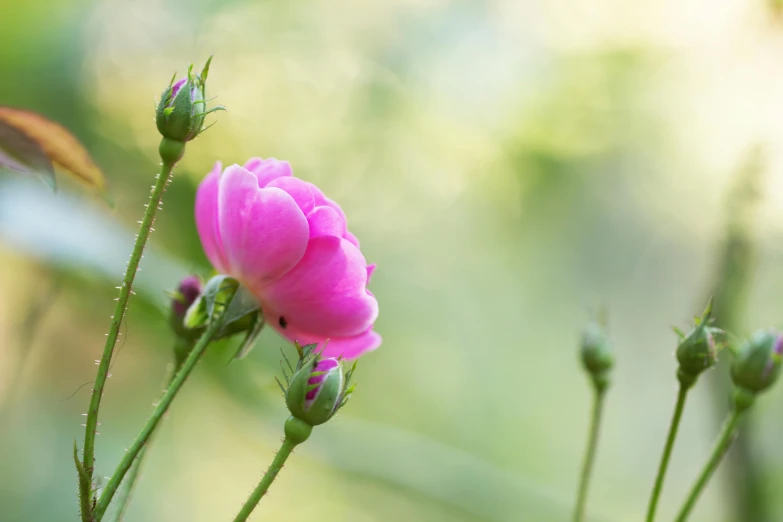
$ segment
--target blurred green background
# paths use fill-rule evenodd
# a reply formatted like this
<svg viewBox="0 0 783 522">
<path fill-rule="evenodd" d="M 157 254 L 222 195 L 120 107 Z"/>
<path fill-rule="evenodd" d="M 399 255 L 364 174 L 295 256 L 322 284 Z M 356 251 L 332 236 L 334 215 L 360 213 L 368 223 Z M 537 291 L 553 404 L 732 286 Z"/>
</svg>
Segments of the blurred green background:
<svg viewBox="0 0 783 522">
<path fill-rule="evenodd" d="M 101 411 L 96 476 L 109 476 L 158 396 L 173 342 L 165 321 L 166 291 L 188 273 L 209 273 L 192 218 L 195 187 L 216 160 L 240 164 L 254 154 L 290 160 L 297 175 L 316 184 L 342 205 L 369 261 L 379 264 L 370 287 L 380 302 L 383 346 L 360 361 L 357 392 L 348 407 L 298 450 L 254 516 L 259 520 L 356 522 L 569 521 L 586 435 L 591 393 L 576 356 L 580 330 L 594 311 L 606 305 L 618 358 L 588 507 L 595 522 L 642 520 L 676 393 L 673 324 L 684 328 L 718 286 L 719 308 L 736 335 L 782 324 L 783 266 L 783 23 L 775 3 L 752 1 L 564 0 L 544 1 L 355 0 L 260 2 L 245 0 L 34 0 L 0 5 L 0 104 L 35 110 L 69 127 L 85 144 L 109 178 L 113 210 L 82 187 L 64 182 L 55 196 L 38 181 L 1 173 L 0 177 L 0 521 L 77 521 L 76 475 L 71 457 L 73 439 L 83 439 L 83 414 L 120 279 L 158 162 L 153 103 L 174 73 L 215 54 L 209 88 L 230 111 L 218 114 L 216 126 L 192 143 L 168 190 L 131 304 Z M 213 522 L 232 518 L 277 451 L 286 412 L 275 382 L 282 339 L 266 331 L 249 357 L 228 366 L 229 346 L 216 344 L 175 402 L 151 451 L 126 521 Z M 783 520 L 783 385 L 761 399 L 742 438 L 696 508 L 694 522 L 770 522 Z M 692 391 L 659 511 L 660 520 L 671 519 L 706 457 L 729 403 L 724 368 L 717 368 Z"/>
</svg>

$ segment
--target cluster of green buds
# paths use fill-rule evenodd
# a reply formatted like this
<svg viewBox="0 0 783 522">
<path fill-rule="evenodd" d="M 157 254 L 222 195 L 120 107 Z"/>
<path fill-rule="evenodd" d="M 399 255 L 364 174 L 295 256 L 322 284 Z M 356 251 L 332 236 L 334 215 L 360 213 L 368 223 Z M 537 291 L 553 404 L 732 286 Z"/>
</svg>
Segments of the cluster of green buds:
<svg viewBox="0 0 783 522">
<path fill-rule="evenodd" d="M 710 299 L 701 317 L 695 317 L 694 322 L 694 327 L 686 334 L 675 327 L 673 331 L 680 337 L 676 352 L 676 356 L 679 363 L 677 374 L 678 379 L 684 387 L 689 388 L 693 386 L 701 373 L 715 365 L 718 354 L 718 344 L 716 340 L 716 335 L 723 333 L 720 329 L 712 326 L 712 299 Z"/>
<path fill-rule="evenodd" d="M 758 331 L 737 348 L 732 348 L 733 360 L 731 366 L 731 378 L 735 387 L 734 399 L 736 408 L 740 410 L 747 409 L 754 402 L 756 395 L 766 390 L 776 382 L 780 374 L 783 355 L 783 337 L 780 333 L 769 331 Z"/>
<path fill-rule="evenodd" d="M 317 344 L 302 346 L 296 343 L 299 359 L 294 367 L 283 353 L 285 364 L 283 368 L 286 384 L 277 381 L 285 396 L 287 406 L 292 416 L 285 424 L 286 437 L 298 444 L 308 439 L 313 427 L 327 422 L 345 405 L 355 388 L 350 382 L 356 366 L 355 362 L 347 372 L 343 373 L 342 360 L 337 358 L 323 358 L 315 352 Z"/>
<path fill-rule="evenodd" d="M 174 163 L 180 159 L 184 153 L 183 144 L 194 139 L 205 130 L 204 125 L 205 117 L 212 112 L 226 109 L 219 105 L 207 110 L 206 83 L 212 58 L 210 56 L 200 74 L 193 73 L 193 65 L 190 66 L 186 77 L 176 80 L 176 73 L 172 78 L 169 85 L 163 92 L 156 109 L 156 124 L 160 134 L 165 138 L 161 144 L 160 153 L 165 162 Z"/>
<path fill-rule="evenodd" d="M 585 329 L 582 336 L 580 353 L 583 366 L 590 376 L 597 392 L 603 392 L 608 386 L 610 382 L 610 372 L 614 365 L 614 357 L 612 347 L 607 335 L 605 326 L 602 322 L 594 321 L 590 321 Z"/>
<path fill-rule="evenodd" d="M 197 276 L 188 276 L 181 281 L 176 291 L 170 293 L 171 299 L 169 318 L 170 325 L 177 337 L 176 354 L 178 362 L 186 355 L 190 345 L 204 333 L 208 324 L 218 320 L 222 325 L 214 339 L 220 339 L 244 333 L 245 337 L 235 353 L 234 358 L 240 358 L 247 354 L 264 325 L 264 320 L 258 302 L 252 294 L 236 280 L 224 275 L 216 275 L 203 284 Z"/>
</svg>

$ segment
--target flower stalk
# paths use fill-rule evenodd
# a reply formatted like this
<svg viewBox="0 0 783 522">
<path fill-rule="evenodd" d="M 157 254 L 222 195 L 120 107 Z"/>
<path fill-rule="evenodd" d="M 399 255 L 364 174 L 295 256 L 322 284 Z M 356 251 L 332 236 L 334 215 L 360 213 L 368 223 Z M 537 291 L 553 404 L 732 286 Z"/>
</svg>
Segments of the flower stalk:
<svg viewBox="0 0 783 522">
<path fill-rule="evenodd" d="M 695 505 L 697 500 L 728 450 L 736 435 L 736 427 L 745 409 L 735 409 L 729 415 L 726 420 L 720 435 L 712 451 L 711 455 L 689 493 L 675 520 L 677 522 L 685 522 Z"/>
<path fill-rule="evenodd" d="M 285 428 L 286 435 L 280 448 L 272 463 L 235 518 L 233 522 L 242 522 L 246 521 L 259 502 L 267 492 L 288 458 L 296 447 L 307 439 L 312 431 L 312 426 L 303 421 L 292 416 L 286 421 Z"/>
<path fill-rule="evenodd" d="M 598 442 L 605 394 L 605 390 L 596 389 L 594 394 L 593 407 L 589 431 L 587 448 L 585 454 L 578 493 L 573 522 L 583 522 L 585 515 L 587 494 Z"/>
<path fill-rule="evenodd" d="M 177 394 L 208 346 L 218 333 L 223 324 L 220 320 L 212 320 L 208 327 L 173 378 L 169 386 L 154 409 L 152 414 L 139 434 L 126 452 L 117 468 L 104 489 L 95 508 L 95 519 L 100 521 L 123 479 L 130 469 L 140 453 L 147 443 L 155 429 Z"/>
<path fill-rule="evenodd" d="M 99 361 L 86 420 L 83 459 L 79 468 L 80 481 L 86 477 L 90 486 L 87 490 L 92 489 L 95 464 L 95 440 L 97 433 L 99 410 L 120 327 L 123 321 L 137 271 L 166 187 L 174 168 L 184 155 L 186 144 L 203 131 L 204 116 L 215 110 L 223 110 L 222 106 L 206 111 L 205 84 L 211 61 L 211 57 L 206 63 L 200 75 L 193 74 L 191 65 L 186 78 L 177 83 L 178 87 L 177 96 L 174 95 L 173 80 L 164 93 L 164 97 L 156 112 L 156 124 L 163 137 L 159 147 L 159 154 L 162 161 L 160 171 L 152 188 L 128 264 L 122 282 L 102 354 Z M 91 492 L 86 492 L 89 496 L 85 498 L 85 488 L 79 487 L 82 522 L 93 522 L 101 518 L 93 512 L 95 501 Z"/>
<path fill-rule="evenodd" d="M 700 473 L 678 515 L 674 522 L 683 522 L 687 519 L 694 507 L 698 498 L 722 460 L 736 436 L 737 426 L 742 416 L 755 402 L 757 396 L 771 387 L 780 377 L 783 354 L 783 336 L 774 331 L 758 331 L 739 347 L 732 347 L 733 357 L 731 368 L 731 377 L 734 387 L 734 406 L 726 421 L 709 459 Z"/>
<path fill-rule="evenodd" d="M 114 512 L 113 521 L 117 522 L 121 521 L 128 506 L 136 484 L 138 480 L 142 464 L 149 448 L 154 438 L 156 431 L 149 438 L 147 442 L 138 454 L 125 478 L 122 482 L 115 504 L 116 508 Z M 193 341 L 177 337 L 175 343 L 175 352 L 189 353 L 192 349 L 194 345 Z M 178 361 L 167 373 L 163 386 L 164 393 L 169 387 L 181 364 L 184 360 L 184 357 L 182 361 Z"/>
<path fill-rule="evenodd" d="M 124 318 L 133 283 L 164 192 L 176 162 L 184 155 L 185 144 L 163 138 L 161 145 L 161 155 L 164 160 L 149 199 L 123 280 L 103 352 L 100 360 L 92 393 L 86 421 L 84 445 L 83 467 L 89 479 L 92 480 L 95 460 L 95 439 L 97 432 L 98 417 L 101 401 L 120 327 Z M 82 512 L 82 522 L 92 522 L 92 514 Z"/>
<path fill-rule="evenodd" d="M 586 512 L 587 496 L 600 433 L 600 429 L 605 395 L 610 383 L 610 376 L 614 363 L 614 357 L 613 350 L 606 333 L 605 317 L 600 321 L 591 321 L 583 333 L 580 349 L 582 365 L 590 378 L 594 393 L 593 406 L 584 459 L 573 517 L 574 522 L 583 522 Z"/>
<path fill-rule="evenodd" d="M 356 362 L 344 375 L 340 358 L 321 358 L 319 354 L 314 354 L 317 344 L 311 344 L 303 347 L 295 342 L 299 358 L 294 367 L 283 353 L 285 364 L 281 363 L 286 385 L 277 380 L 285 396 L 287 406 L 291 414 L 284 424 L 285 437 L 282 446 L 272 463 L 235 518 L 233 522 L 245 522 L 266 493 L 295 447 L 308 439 L 314 426 L 320 425 L 328 421 L 345 405 L 355 388 L 350 382 L 356 367 Z"/>
<path fill-rule="evenodd" d="M 647 510 L 646 522 L 653 522 L 674 444 L 685 405 L 688 391 L 695 385 L 701 373 L 713 366 L 717 360 L 717 344 L 714 336 L 721 331 L 711 325 L 713 300 L 710 299 L 701 317 L 696 317 L 694 326 L 687 335 L 676 328 L 674 330 L 680 339 L 675 353 L 679 364 L 676 376 L 680 385 L 672 419 Z"/>
<path fill-rule="evenodd" d="M 646 522 L 653 522 L 655 514 L 662 489 L 665 476 L 683 412 L 689 388 L 681 384 L 679 390 L 663 453 L 656 476 L 655 482 L 648 507 Z"/>
</svg>

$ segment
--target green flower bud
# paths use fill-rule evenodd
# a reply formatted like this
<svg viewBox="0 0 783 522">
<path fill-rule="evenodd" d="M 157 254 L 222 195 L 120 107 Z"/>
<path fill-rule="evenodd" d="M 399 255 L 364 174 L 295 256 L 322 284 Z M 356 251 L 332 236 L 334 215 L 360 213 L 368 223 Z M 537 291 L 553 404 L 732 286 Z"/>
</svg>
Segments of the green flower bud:
<svg viewBox="0 0 783 522">
<path fill-rule="evenodd" d="M 174 141 L 183 143 L 192 140 L 202 132 L 205 116 L 211 112 L 225 109 L 220 106 L 207 110 L 206 105 L 206 93 L 205 86 L 211 60 L 211 57 L 207 62 L 201 74 L 193 74 L 192 65 L 186 77 L 174 82 L 173 77 L 171 84 L 163 92 L 156 111 L 156 124 L 159 131 L 164 137 Z"/>
<path fill-rule="evenodd" d="M 697 318 L 695 326 L 687 335 L 676 330 L 680 338 L 676 352 L 676 356 L 679 363 L 678 378 L 683 385 L 689 387 L 693 385 L 701 373 L 714 365 L 717 361 L 717 343 L 714 335 L 721 332 L 718 328 L 709 326 L 711 319 L 712 301 L 711 299 L 701 318 Z"/>
<path fill-rule="evenodd" d="M 291 379 L 286 394 L 286 403 L 292 415 L 312 426 L 320 425 L 328 421 L 343 403 L 346 395 L 344 375 L 340 361 L 334 358 L 320 359 L 316 356 L 306 361 Z"/>
<path fill-rule="evenodd" d="M 581 357 L 583 365 L 586 370 L 590 375 L 596 388 L 601 392 L 609 386 L 609 374 L 614 364 L 614 360 L 613 351 L 603 326 L 597 322 L 592 321 L 588 324 L 583 334 L 581 344 Z"/>
<path fill-rule="evenodd" d="M 783 353 L 783 336 L 775 332 L 763 331 L 758 331 L 735 351 L 731 367 L 731 379 L 737 387 L 754 394 L 760 393 L 768 388 L 778 379 L 781 368 L 781 357 Z"/>
<path fill-rule="evenodd" d="M 198 336 L 198 333 L 191 329 L 186 328 L 184 322 L 187 311 L 199 297 L 201 294 L 203 286 L 201 280 L 195 276 L 188 276 L 180 282 L 176 292 L 173 292 L 170 307 L 169 319 L 171 327 L 178 337 L 182 337 L 186 339 L 192 339 Z"/>
</svg>

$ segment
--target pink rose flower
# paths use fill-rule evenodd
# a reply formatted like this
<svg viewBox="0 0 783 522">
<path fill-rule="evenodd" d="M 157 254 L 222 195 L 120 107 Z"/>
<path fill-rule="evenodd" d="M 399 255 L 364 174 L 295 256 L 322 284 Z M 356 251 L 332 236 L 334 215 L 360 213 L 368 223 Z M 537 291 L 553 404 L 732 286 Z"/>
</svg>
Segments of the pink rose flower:
<svg viewBox="0 0 783 522">
<path fill-rule="evenodd" d="M 318 188 L 293 176 L 290 163 L 275 159 L 252 158 L 242 167 L 232 164 L 221 173 L 221 162 L 217 163 L 198 188 L 195 209 L 196 225 L 206 255 L 218 271 L 236 278 L 254 294 L 260 303 L 266 321 L 287 339 L 304 344 L 318 343 L 325 356 L 353 359 L 380 346 L 381 338 L 372 328 L 378 314 L 378 302 L 366 287 L 375 265 L 367 265 L 355 236 L 348 231 L 345 216 L 339 205 L 325 196 Z"/>
</svg>

